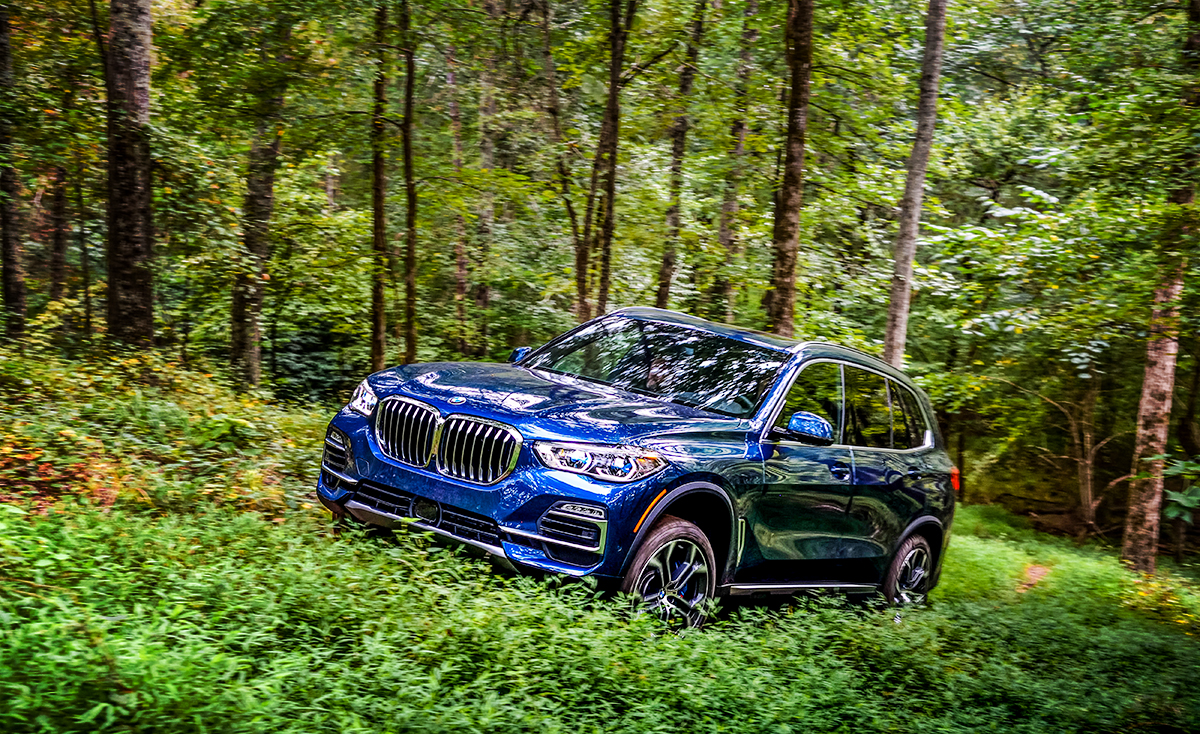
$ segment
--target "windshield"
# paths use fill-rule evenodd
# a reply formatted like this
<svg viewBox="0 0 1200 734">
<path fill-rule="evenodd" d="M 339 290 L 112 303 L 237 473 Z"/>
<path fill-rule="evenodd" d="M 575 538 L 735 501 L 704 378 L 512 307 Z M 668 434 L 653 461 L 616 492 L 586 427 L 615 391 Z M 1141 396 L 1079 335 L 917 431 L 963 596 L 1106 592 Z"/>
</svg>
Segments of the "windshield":
<svg viewBox="0 0 1200 734">
<path fill-rule="evenodd" d="M 522 362 L 522 366 L 571 375 L 732 417 L 747 418 L 754 414 L 777 373 L 790 357 L 789 353 L 749 344 L 686 327 L 619 317 L 613 317 L 590 324 L 561 340 L 546 347 Z"/>
</svg>

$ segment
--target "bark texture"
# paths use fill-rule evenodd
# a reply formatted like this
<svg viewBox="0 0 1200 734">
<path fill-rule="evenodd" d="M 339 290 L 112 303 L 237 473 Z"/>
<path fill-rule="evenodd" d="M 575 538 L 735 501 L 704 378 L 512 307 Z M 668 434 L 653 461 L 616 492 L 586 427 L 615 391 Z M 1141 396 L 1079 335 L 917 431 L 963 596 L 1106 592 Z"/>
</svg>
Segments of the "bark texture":
<svg viewBox="0 0 1200 734">
<path fill-rule="evenodd" d="M 1164 464 L 1163 460 L 1145 461 L 1148 457 L 1166 454 L 1178 344 L 1179 316 L 1176 303 L 1183 288 L 1185 265 L 1181 258 L 1173 258 L 1160 267 L 1162 280 L 1155 292 L 1141 398 L 1139 404 L 1132 471 L 1134 475 L 1149 471 L 1149 477 L 1131 480 L 1129 500 L 1122 546 L 1122 558 L 1130 562 L 1136 570 L 1146 573 L 1155 573 L 1163 488 L 1163 474 Z"/>
<path fill-rule="evenodd" d="M 1183 287 L 1187 261 L 1179 251 L 1194 234 L 1196 223 L 1194 186 L 1189 183 L 1182 186 L 1170 196 L 1171 213 L 1160 244 L 1159 284 L 1155 292 L 1146 350 L 1147 354 L 1136 428 L 1136 434 L 1131 475 L 1136 476 L 1149 470 L 1149 477 L 1131 479 L 1121 556 L 1136 569 L 1145 573 L 1155 573 L 1164 480 L 1162 460 L 1146 461 L 1149 457 L 1165 454 L 1170 420 L 1178 347 L 1179 316 L 1177 302 Z M 1192 78 L 1182 94 L 1183 103 L 1191 108 L 1200 105 L 1200 0 L 1188 0 L 1189 31 L 1182 49 L 1182 65 L 1191 72 Z M 1186 167 L 1194 167 L 1198 163 L 1193 155 L 1181 163 Z"/>
<path fill-rule="evenodd" d="M 942 63 L 947 0 L 929 0 L 926 21 L 925 45 L 919 89 L 916 134 L 909 160 L 905 189 L 900 208 L 899 229 L 894 248 L 894 269 L 891 287 L 884 351 L 884 360 L 898 368 L 902 366 L 905 349 L 915 251 L 923 201 L 923 191 L 935 127 L 940 73 Z"/>
<path fill-rule="evenodd" d="M 455 245 L 455 292 L 454 296 L 458 334 L 455 339 L 456 349 L 460 354 L 467 355 L 470 350 L 466 306 L 469 283 L 466 224 L 462 212 L 456 212 L 455 217 L 456 240 Z M 446 59 L 447 63 L 446 82 L 449 93 L 449 108 L 453 147 L 453 164 L 456 174 L 461 177 L 463 166 L 463 152 L 456 66 L 453 47 L 449 47 Z"/>
<path fill-rule="evenodd" d="M 49 269 L 50 273 L 49 295 L 51 301 L 58 301 L 64 297 L 66 289 L 66 258 L 69 223 L 67 213 L 67 190 L 66 171 L 63 166 L 57 166 L 54 172 L 51 211 L 52 227 Z"/>
<path fill-rule="evenodd" d="M 149 116 L 151 35 L 151 0 L 110 0 L 110 37 L 106 57 L 108 168 L 108 268 L 107 323 L 109 335 L 121 341 L 140 346 L 151 346 L 154 334 L 152 261 L 153 255 L 153 231 L 151 211 L 151 162 L 148 124 Z"/>
<path fill-rule="evenodd" d="M 234 379 L 241 389 L 257 386 L 261 380 L 261 320 L 267 281 L 267 268 L 271 255 L 270 221 L 273 213 L 275 180 L 281 145 L 277 119 L 264 119 L 258 125 L 250 148 L 243 212 L 243 240 L 247 262 L 235 277 L 231 303 L 231 363 Z M 276 112 L 282 105 L 282 97 L 270 104 Z"/>
<path fill-rule="evenodd" d="M 373 92 L 373 102 L 371 123 L 373 236 L 371 360 L 372 372 L 384 369 L 386 365 L 386 305 L 385 292 L 387 267 L 386 184 L 385 129 L 387 66 L 387 56 L 385 52 L 387 21 L 387 4 L 380 1 L 376 8 L 374 33 L 377 56 Z"/>
<path fill-rule="evenodd" d="M 13 131 L 16 111 L 11 46 L 10 5 L 0 3 L 0 264 L 3 270 L 3 304 L 5 316 L 5 336 L 10 339 L 17 339 L 24 334 L 26 314 L 26 289 L 21 247 L 15 206 L 18 190 L 16 172 L 12 164 Z"/>
<path fill-rule="evenodd" d="M 784 336 L 793 336 L 794 329 L 795 272 L 799 242 L 799 221 L 802 202 L 805 147 L 812 63 L 812 40 L 813 0 L 789 0 L 785 37 L 790 78 L 787 131 L 784 147 L 782 179 L 776 202 L 773 233 L 773 262 L 770 284 L 764 299 L 768 330 Z"/>
<path fill-rule="evenodd" d="M 740 208 L 739 199 L 741 182 L 743 175 L 747 129 L 748 103 L 747 96 L 752 69 L 752 50 L 758 38 L 758 31 L 753 25 L 753 19 L 759 10 L 757 0 L 747 0 L 744 11 L 742 36 L 734 90 L 737 114 L 730 126 L 729 172 L 726 179 L 723 200 L 718 222 L 718 241 L 726 257 L 714 280 L 711 317 L 733 322 L 735 290 L 734 272 L 742 256 L 742 244 L 736 233 Z"/>
<path fill-rule="evenodd" d="M 669 186 L 670 204 L 666 213 L 667 233 L 658 278 L 658 285 L 655 306 L 666 309 L 669 305 L 671 282 L 676 270 L 681 226 L 681 197 L 683 182 L 682 174 L 687 135 L 690 125 L 687 104 L 692 91 L 704 28 L 704 17 L 709 0 L 698 0 L 693 13 L 684 63 L 680 71 L 677 99 L 679 110 L 672 126 L 670 135 L 672 147 Z"/>
<path fill-rule="evenodd" d="M 619 103 L 622 70 L 629 29 L 637 10 L 638 0 L 627 0 L 623 12 L 620 0 L 609 0 L 610 27 L 609 38 L 610 62 L 609 83 L 596 152 L 593 161 L 584 220 L 584 230 L 580 246 L 576 248 L 576 310 L 578 319 L 582 322 L 591 318 L 590 291 L 588 280 L 592 251 L 598 247 L 601 254 L 601 272 L 596 314 L 602 314 L 606 310 L 611 264 L 611 242 L 615 223 L 612 206 L 615 198 L 616 162 L 618 151 L 620 110 Z M 598 229 L 598 241 L 593 243 L 593 238 Z"/>
<path fill-rule="evenodd" d="M 400 11 L 400 25 L 402 34 L 403 54 L 405 61 L 404 114 L 402 124 L 402 141 L 406 199 L 405 259 L 404 269 L 405 291 L 405 347 L 403 363 L 410 364 L 416 361 L 417 343 L 416 314 L 416 282 L 417 234 L 416 224 L 418 201 L 413 164 L 413 126 L 415 70 L 415 36 L 411 31 L 411 13 L 409 0 L 402 0 Z"/>
</svg>

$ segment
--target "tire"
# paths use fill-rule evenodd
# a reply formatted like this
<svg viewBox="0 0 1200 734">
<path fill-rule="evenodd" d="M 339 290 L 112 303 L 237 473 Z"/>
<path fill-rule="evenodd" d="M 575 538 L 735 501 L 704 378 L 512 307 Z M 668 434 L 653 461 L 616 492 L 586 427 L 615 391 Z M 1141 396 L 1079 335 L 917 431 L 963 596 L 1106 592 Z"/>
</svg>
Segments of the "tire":
<svg viewBox="0 0 1200 734">
<path fill-rule="evenodd" d="M 896 605 L 922 604 L 926 602 L 933 573 L 932 550 L 927 540 L 919 535 L 913 535 L 906 539 L 899 547 L 889 566 L 883 587 L 883 593 L 888 603 Z"/>
<path fill-rule="evenodd" d="M 694 523 L 669 515 L 664 515 L 656 523 L 637 550 L 622 581 L 621 591 L 638 597 L 640 612 L 656 615 L 670 626 L 698 627 L 704 623 L 708 607 L 714 597 L 717 571 L 714 553 L 709 539 Z"/>
</svg>

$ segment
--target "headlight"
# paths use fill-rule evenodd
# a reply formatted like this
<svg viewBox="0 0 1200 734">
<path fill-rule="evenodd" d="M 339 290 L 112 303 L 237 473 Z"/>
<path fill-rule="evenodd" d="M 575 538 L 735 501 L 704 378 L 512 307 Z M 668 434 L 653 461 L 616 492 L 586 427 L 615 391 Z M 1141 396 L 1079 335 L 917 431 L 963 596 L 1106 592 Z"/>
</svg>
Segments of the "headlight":
<svg viewBox="0 0 1200 734">
<path fill-rule="evenodd" d="M 655 452 L 629 447 L 590 444 L 535 442 L 533 448 L 543 463 L 550 468 L 586 475 L 600 480 L 624 483 L 636 481 L 652 475 L 664 469 L 669 463 Z"/>
<path fill-rule="evenodd" d="M 356 387 L 351 400 L 347 406 L 353 410 L 369 417 L 378 403 L 378 399 L 366 380 L 364 380 Z"/>
</svg>

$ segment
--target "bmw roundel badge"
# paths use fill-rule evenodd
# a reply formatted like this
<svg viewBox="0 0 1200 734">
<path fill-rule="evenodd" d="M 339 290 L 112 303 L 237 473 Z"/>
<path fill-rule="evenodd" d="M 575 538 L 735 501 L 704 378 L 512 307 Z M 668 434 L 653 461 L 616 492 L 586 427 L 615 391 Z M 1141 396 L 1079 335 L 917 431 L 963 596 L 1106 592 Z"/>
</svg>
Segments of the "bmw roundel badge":
<svg viewBox="0 0 1200 734">
<path fill-rule="evenodd" d="M 453 396 L 448 399 L 449 404 L 458 405 L 465 403 L 466 399 L 461 396 Z"/>
</svg>

